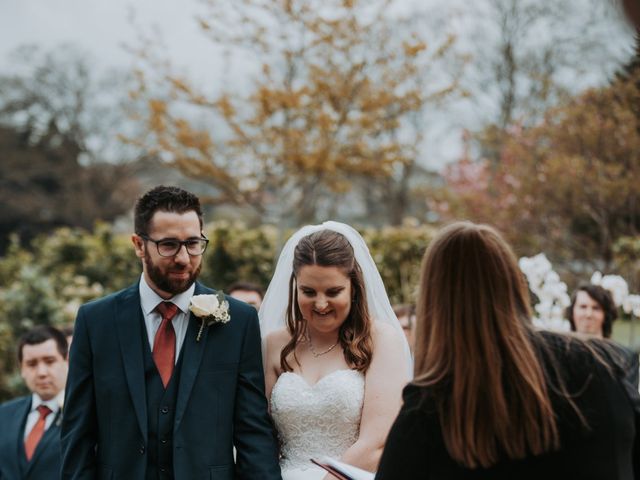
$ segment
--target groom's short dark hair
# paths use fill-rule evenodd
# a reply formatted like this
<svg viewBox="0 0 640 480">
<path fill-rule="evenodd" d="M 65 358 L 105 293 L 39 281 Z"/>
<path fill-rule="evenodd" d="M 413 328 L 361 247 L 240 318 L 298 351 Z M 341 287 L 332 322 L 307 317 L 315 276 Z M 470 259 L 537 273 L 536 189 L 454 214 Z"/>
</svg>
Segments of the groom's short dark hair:
<svg viewBox="0 0 640 480">
<path fill-rule="evenodd" d="M 174 212 L 181 214 L 191 211 L 195 211 L 198 216 L 201 229 L 203 225 L 203 217 L 200 202 L 197 196 L 178 187 L 161 185 L 154 188 L 142 195 L 137 201 L 134 210 L 134 230 L 137 235 L 144 235 L 148 234 L 149 225 L 154 214 L 158 211 Z"/>
</svg>

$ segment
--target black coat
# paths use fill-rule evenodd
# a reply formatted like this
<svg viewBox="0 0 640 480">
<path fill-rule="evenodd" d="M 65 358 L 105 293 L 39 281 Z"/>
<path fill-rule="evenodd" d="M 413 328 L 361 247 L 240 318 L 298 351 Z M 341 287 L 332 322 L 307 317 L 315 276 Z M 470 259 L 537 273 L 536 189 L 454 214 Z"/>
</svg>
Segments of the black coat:
<svg viewBox="0 0 640 480">
<path fill-rule="evenodd" d="M 544 333 L 535 337 L 549 348 L 570 393 L 576 394 L 574 400 L 589 424 L 589 430 L 583 426 L 562 395 L 549 389 L 552 402 L 557 418 L 562 448 L 558 451 L 516 461 L 506 459 L 490 468 L 473 470 L 463 467 L 452 459 L 445 448 L 434 400 L 424 388 L 413 385 L 406 386 L 404 393 L 404 405 L 389 434 L 376 478 L 380 480 L 397 479 L 494 479 L 543 480 L 560 479 L 627 480 L 640 479 L 640 441 L 637 436 L 640 429 L 640 399 L 636 388 L 630 385 L 625 371 L 611 362 L 609 346 L 601 345 L 596 349 L 604 360 L 614 367 L 608 367 L 597 361 L 581 342 L 560 335 Z M 552 371 L 550 355 L 541 355 L 545 371 Z"/>
<path fill-rule="evenodd" d="M 615 344 L 616 346 L 621 352 L 623 364 L 621 368 L 625 370 L 627 379 L 632 386 L 637 390 L 639 386 L 639 358 L 637 353 L 630 349 L 619 345 Z"/>
</svg>

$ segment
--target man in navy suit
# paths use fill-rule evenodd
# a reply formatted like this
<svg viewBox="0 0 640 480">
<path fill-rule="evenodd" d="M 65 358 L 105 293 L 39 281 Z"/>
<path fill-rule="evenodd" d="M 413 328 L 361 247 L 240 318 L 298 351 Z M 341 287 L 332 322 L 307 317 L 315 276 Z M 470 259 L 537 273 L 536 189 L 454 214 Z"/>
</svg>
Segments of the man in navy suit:
<svg viewBox="0 0 640 480">
<path fill-rule="evenodd" d="M 67 358 L 67 342 L 63 333 L 50 326 L 38 326 L 24 334 L 18 342 L 18 358 L 22 377 L 32 394 L 0 405 L 0 480 L 48 480 L 58 478 L 61 464 L 60 439 L 60 423 L 65 384 L 68 369 Z"/>
<path fill-rule="evenodd" d="M 66 413 L 62 425 L 62 479 L 175 479 L 179 480 L 218 479 L 281 479 L 274 432 L 269 418 L 264 390 L 260 335 L 256 309 L 227 297 L 210 325 L 188 310 L 192 296 L 216 293 L 196 281 L 208 241 L 202 233 L 202 213 L 198 198 L 180 188 L 159 186 L 144 194 L 135 205 L 133 244 L 143 270 L 139 282 L 119 292 L 82 306 L 76 319 L 67 387 Z"/>
</svg>

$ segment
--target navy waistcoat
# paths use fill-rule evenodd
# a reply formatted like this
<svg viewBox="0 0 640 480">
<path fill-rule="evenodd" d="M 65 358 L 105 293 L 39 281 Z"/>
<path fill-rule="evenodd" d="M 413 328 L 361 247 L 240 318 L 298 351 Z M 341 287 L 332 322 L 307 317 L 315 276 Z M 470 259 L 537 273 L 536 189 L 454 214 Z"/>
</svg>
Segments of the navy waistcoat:
<svg viewBox="0 0 640 480">
<path fill-rule="evenodd" d="M 179 358 L 168 385 L 165 389 L 149 348 L 149 343 L 144 341 L 144 368 L 147 404 L 148 438 L 148 450 L 146 480 L 170 480 L 174 478 L 173 463 L 173 429 L 177 396 L 184 348 L 182 348 Z M 143 333 L 146 340 L 146 329 Z"/>
</svg>

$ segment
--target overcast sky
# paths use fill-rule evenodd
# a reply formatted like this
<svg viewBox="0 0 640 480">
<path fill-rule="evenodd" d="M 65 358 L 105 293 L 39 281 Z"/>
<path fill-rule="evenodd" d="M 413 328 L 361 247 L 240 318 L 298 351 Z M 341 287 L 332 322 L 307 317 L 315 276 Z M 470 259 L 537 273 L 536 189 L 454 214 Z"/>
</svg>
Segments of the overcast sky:
<svg viewBox="0 0 640 480">
<path fill-rule="evenodd" d="M 0 0 L 0 72 L 8 73 L 11 69 L 11 61 L 8 54 L 20 45 L 35 44 L 46 49 L 67 43 L 79 46 L 87 53 L 94 66 L 127 68 L 133 63 L 132 55 L 125 51 L 124 45 L 141 45 L 136 40 L 136 30 L 148 31 L 156 26 L 166 48 L 165 53 L 180 70 L 201 86 L 204 81 L 214 86 L 226 72 L 225 68 L 215 68 L 223 63 L 220 55 L 213 50 L 211 44 L 201 33 L 195 19 L 201 5 L 198 0 Z M 460 149 L 451 147 L 459 141 L 459 134 L 455 128 L 450 134 L 454 136 L 455 142 L 438 142 L 448 152 L 435 156 L 454 157 Z M 608 32 L 602 36 L 607 42 L 619 42 L 619 27 L 613 26 L 613 33 Z M 417 5 L 425 6 L 428 2 L 439 12 L 447 9 L 440 9 L 438 3 L 446 0 L 406 0 L 406 2 L 418 1 Z M 235 88 L 249 79 L 244 75 L 233 75 Z M 465 114 L 454 111 L 450 112 L 456 118 L 465 118 Z M 460 8 L 467 9 L 466 0 L 460 0 Z M 447 0 L 447 8 L 453 6 L 457 0 Z M 571 0 L 579 3 L 585 0 Z"/>
<path fill-rule="evenodd" d="M 194 19 L 202 4 L 197 0 L 0 0 L 0 69 L 5 70 L 11 65 L 8 53 L 20 45 L 31 43 L 47 48 L 68 42 L 81 46 L 92 58 L 97 66 L 114 66 L 127 67 L 131 62 L 131 57 L 123 47 L 126 43 L 136 45 L 136 29 L 148 30 L 154 26 L 160 32 L 169 58 L 196 76 L 206 71 L 202 59 L 206 49 L 212 49 L 211 44 L 201 33 Z M 449 0 L 445 9 L 437 7 L 439 0 L 419 0 L 417 5 L 436 4 L 436 11 L 446 10 L 456 4 L 455 0 Z M 211 71 L 211 55 L 207 55 L 207 68 Z M 401 0 L 401 3 L 411 4 L 413 0 Z M 618 41 L 609 36 L 608 41 Z M 579 3 L 585 0 L 571 0 Z"/>
<path fill-rule="evenodd" d="M 123 45 L 135 43 L 135 29 L 131 22 L 133 17 L 136 24 L 146 27 L 157 26 L 162 33 L 170 54 L 180 64 L 198 66 L 196 60 L 200 46 L 206 46 L 206 42 L 199 33 L 194 18 L 199 4 L 196 0 L 0 0 L 0 68 L 6 69 L 9 62 L 8 53 L 20 45 L 28 43 L 49 47 L 67 42 L 77 44 L 84 48 L 99 66 L 128 66 L 131 57 L 123 50 Z"/>
</svg>

